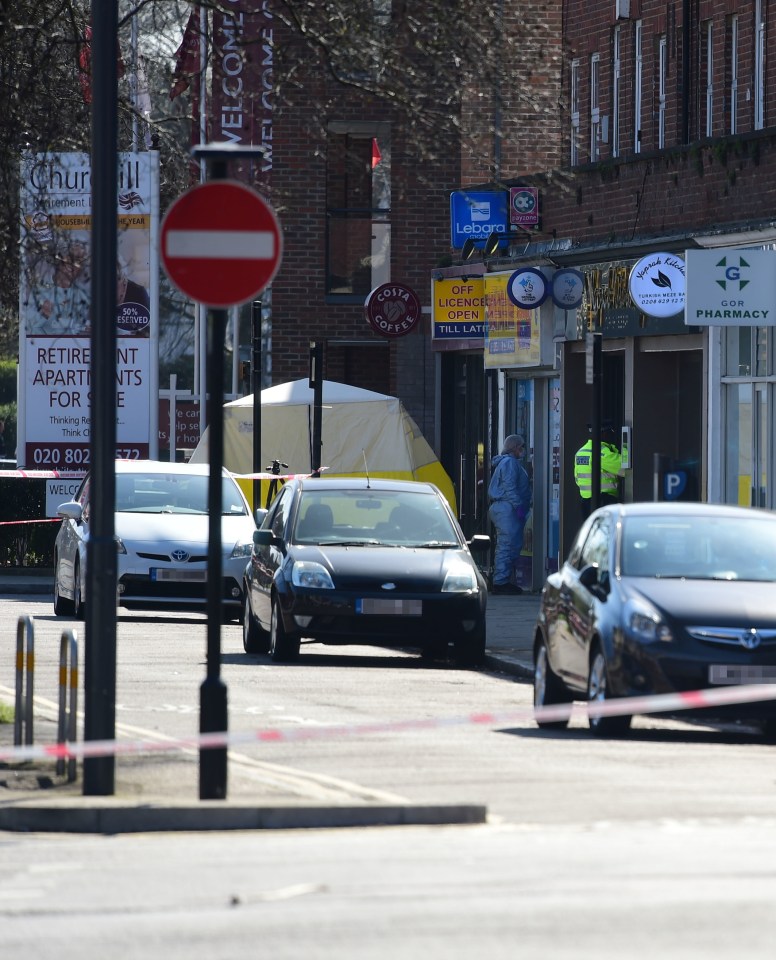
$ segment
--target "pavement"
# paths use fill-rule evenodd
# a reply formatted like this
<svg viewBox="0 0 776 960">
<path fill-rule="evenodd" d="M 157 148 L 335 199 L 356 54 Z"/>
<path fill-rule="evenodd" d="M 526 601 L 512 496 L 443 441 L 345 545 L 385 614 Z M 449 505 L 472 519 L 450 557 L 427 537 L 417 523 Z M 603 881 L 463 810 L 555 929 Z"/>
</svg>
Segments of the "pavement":
<svg viewBox="0 0 776 960">
<path fill-rule="evenodd" d="M 251 777 L 227 777 L 227 799 L 199 800 L 199 753 L 191 750 L 177 754 L 121 754 L 115 761 L 113 792 L 110 796 L 83 795 L 82 765 L 78 763 L 76 779 L 68 781 L 66 773 L 57 773 L 54 760 L 0 761 L 0 831 L 73 832 L 110 834 L 161 831 L 211 831 L 216 830 L 318 828 L 381 825 L 480 823 L 487 821 L 486 806 L 462 803 L 432 804 L 397 802 L 398 798 L 369 791 L 335 790 L 306 791 L 290 780 L 253 772 Z M 527 683 L 532 677 L 532 640 L 539 607 L 539 593 L 489 596 L 485 668 Z M 0 573 L 0 598 L 19 595 L 53 596 L 53 572 L 16 570 Z M 36 745 L 56 742 L 56 723 L 54 717 L 39 716 L 36 708 L 34 723 Z M 0 723 L 0 749 L 13 746 L 13 723 Z M 228 770 L 238 763 L 230 749 Z"/>
</svg>

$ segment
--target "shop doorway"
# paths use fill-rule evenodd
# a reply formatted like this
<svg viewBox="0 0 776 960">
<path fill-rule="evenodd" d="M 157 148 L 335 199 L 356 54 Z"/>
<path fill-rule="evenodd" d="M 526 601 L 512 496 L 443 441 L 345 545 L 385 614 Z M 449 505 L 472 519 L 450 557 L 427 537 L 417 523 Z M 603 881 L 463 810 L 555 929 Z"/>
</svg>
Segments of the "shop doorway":
<svg viewBox="0 0 776 960">
<path fill-rule="evenodd" d="M 441 427 L 440 460 L 453 481 L 456 496 L 459 520 L 467 539 L 477 533 L 487 533 L 487 498 L 485 480 L 485 458 L 491 405 L 487 395 L 493 380 L 486 373 L 481 352 L 476 354 L 450 353 L 442 355 L 441 394 Z"/>
</svg>

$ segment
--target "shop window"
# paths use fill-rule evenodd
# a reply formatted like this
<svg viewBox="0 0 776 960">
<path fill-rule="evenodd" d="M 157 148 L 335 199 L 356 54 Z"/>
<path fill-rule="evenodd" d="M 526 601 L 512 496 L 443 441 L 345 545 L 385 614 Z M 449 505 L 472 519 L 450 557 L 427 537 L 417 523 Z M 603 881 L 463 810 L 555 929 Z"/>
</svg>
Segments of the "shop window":
<svg viewBox="0 0 776 960">
<path fill-rule="evenodd" d="M 327 133 L 326 230 L 326 295 L 363 298 L 375 287 L 390 280 L 390 244 L 391 236 L 390 213 L 390 125 L 385 123 L 364 123 L 356 124 L 331 122 Z"/>
</svg>

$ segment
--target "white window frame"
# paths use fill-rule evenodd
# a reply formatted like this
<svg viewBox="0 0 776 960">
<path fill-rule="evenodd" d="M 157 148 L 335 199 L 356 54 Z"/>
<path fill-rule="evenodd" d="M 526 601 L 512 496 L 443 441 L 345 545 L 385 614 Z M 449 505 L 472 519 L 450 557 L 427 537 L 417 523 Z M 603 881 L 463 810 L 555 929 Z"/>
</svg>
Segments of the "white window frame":
<svg viewBox="0 0 776 960">
<path fill-rule="evenodd" d="M 634 153 L 641 153 L 642 125 L 642 97 L 643 75 L 643 53 L 642 49 L 643 29 L 643 24 L 641 20 L 637 20 L 635 25 L 634 50 L 635 59 L 634 66 Z"/>
<path fill-rule="evenodd" d="M 570 163 L 572 167 L 579 165 L 579 136 L 580 126 L 579 93 L 580 59 L 573 59 L 571 63 L 570 76 Z"/>
<path fill-rule="evenodd" d="M 659 66 L 658 89 L 658 149 L 665 149 L 666 141 L 666 98 L 667 76 L 667 39 L 665 35 L 661 35 L 659 41 L 658 62 Z"/>
<path fill-rule="evenodd" d="M 713 28 L 712 20 L 706 21 L 706 35 L 705 39 L 706 53 L 706 72 L 705 95 L 706 116 L 705 129 L 705 135 L 709 138 L 713 136 Z"/>
<path fill-rule="evenodd" d="M 612 48 L 612 131 L 611 152 L 613 157 L 618 157 L 620 153 L 620 108 L 621 86 L 621 27 L 616 25 L 613 31 Z"/>
<path fill-rule="evenodd" d="M 590 59 L 590 162 L 597 162 L 600 158 L 601 121 L 600 112 L 600 54 L 594 52 Z"/>
<path fill-rule="evenodd" d="M 738 115 L 738 53 L 739 31 L 739 20 L 737 15 L 733 15 L 730 21 L 730 68 L 731 72 L 730 93 L 729 132 L 734 135 L 737 131 Z"/>
<path fill-rule="evenodd" d="M 754 97 L 754 126 L 755 130 L 764 129 L 764 73 L 765 49 L 765 25 L 762 18 L 762 0 L 756 0 L 755 7 L 755 29 L 754 42 L 755 46 Z"/>
</svg>

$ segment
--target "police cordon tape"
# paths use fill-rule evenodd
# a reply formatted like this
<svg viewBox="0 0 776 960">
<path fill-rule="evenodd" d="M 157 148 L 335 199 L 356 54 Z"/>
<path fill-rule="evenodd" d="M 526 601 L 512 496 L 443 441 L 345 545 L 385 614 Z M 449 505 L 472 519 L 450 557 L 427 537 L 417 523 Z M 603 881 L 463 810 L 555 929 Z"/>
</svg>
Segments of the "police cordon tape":
<svg viewBox="0 0 776 960">
<path fill-rule="evenodd" d="M 525 721 L 549 722 L 568 720 L 575 712 L 595 718 L 639 714 L 671 713 L 730 705 L 776 700 L 776 684 L 735 685 L 683 692 L 588 702 L 560 704 L 540 708 L 530 707 L 512 711 L 484 712 L 448 717 L 297 728 L 269 728 L 238 732 L 214 732 L 160 742 L 145 740 L 96 740 L 0 748 L 0 762 L 19 762 L 43 759 L 76 759 L 164 752 L 171 753 L 194 749 L 226 748 L 253 742 L 269 743 L 331 740 L 345 737 L 471 725 L 497 725 Z"/>
</svg>

